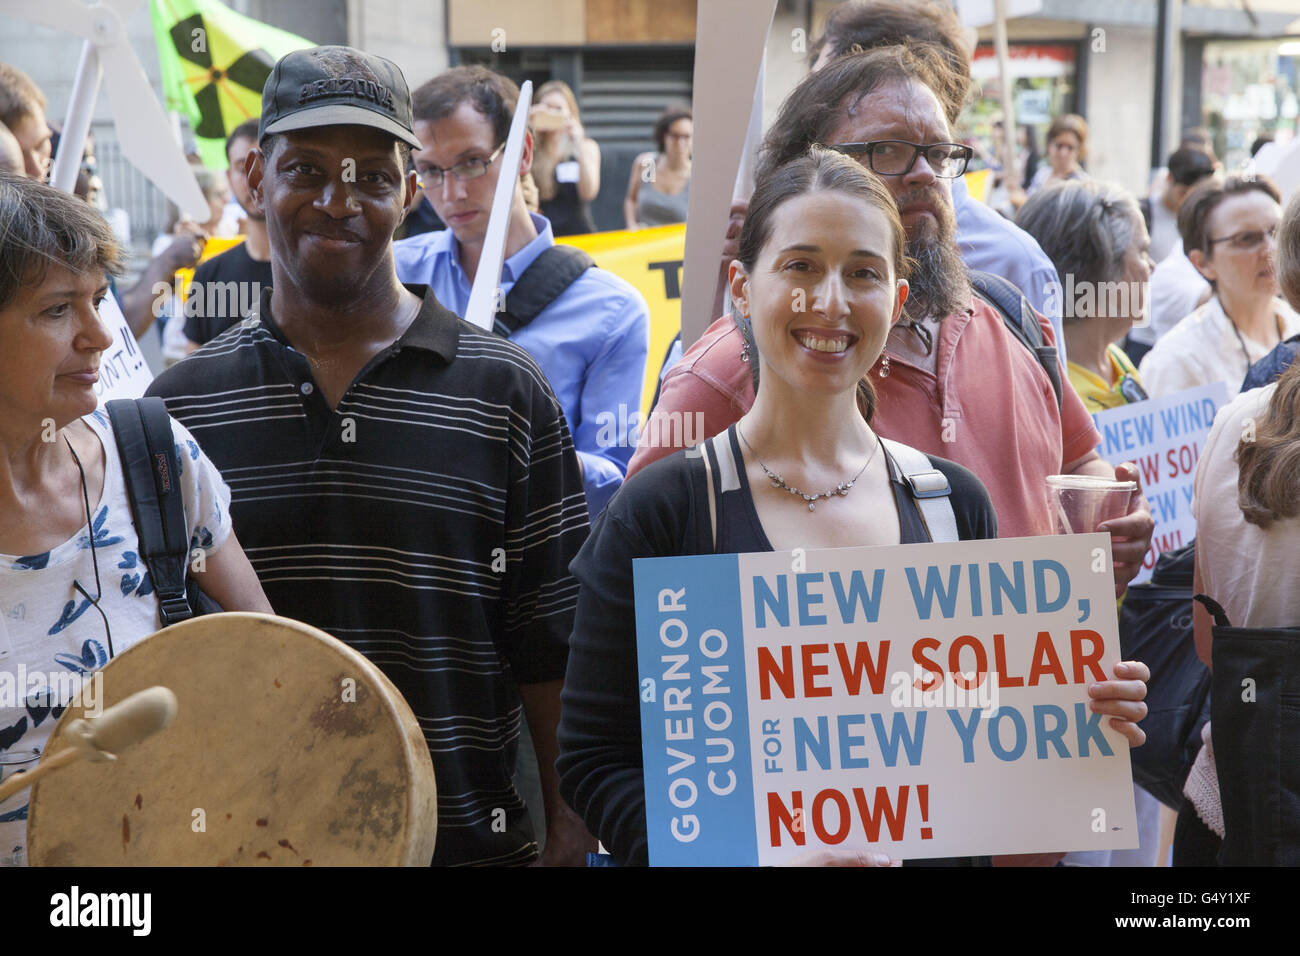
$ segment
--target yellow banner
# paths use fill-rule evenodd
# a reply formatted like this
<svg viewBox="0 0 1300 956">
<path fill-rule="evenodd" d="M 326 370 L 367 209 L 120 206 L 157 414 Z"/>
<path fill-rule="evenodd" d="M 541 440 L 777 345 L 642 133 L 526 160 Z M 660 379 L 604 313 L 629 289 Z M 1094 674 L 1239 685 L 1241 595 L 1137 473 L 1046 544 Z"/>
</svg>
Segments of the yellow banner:
<svg viewBox="0 0 1300 956">
<path fill-rule="evenodd" d="M 680 298 L 681 294 L 681 272 L 684 254 L 685 223 L 633 231 L 619 231 L 560 237 L 555 241 L 581 248 L 594 259 L 598 267 L 612 272 L 632 285 L 642 294 L 648 304 L 650 317 L 650 340 L 641 411 L 647 415 L 658 382 L 658 378 L 668 347 L 681 328 Z"/>
<path fill-rule="evenodd" d="M 964 179 L 969 195 L 979 201 L 987 203 L 992 186 L 993 179 L 991 169 L 983 169 L 964 174 Z"/>
<path fill-rule="evenodd" d="M 231 237 L 211 237 L 206 240 L 199 260 L 200 264 L 236 246 L 244 241 L 246 237 L 242 235 Z M 186 301 L 189 286 L 192 281 L 195 269 L 183 269 L 176 272 L 176 280 L 173 285 L 182 304 Z"/>
</svg>

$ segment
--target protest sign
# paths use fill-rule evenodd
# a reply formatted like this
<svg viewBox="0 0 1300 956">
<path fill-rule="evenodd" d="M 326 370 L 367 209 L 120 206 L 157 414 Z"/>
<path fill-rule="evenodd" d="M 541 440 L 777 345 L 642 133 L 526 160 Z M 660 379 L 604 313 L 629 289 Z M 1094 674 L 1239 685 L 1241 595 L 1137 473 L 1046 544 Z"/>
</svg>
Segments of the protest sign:
<svg viewBox="0 0 1300 956">
<path fill-rule="evenodd" d="M 1131 460 L 1138 465 L 1143 493 L 1149 503 L 1155 526 L 1150 546 L 1139 573 L 1132 583 L 1140 583 L 1149 579 L 1159 554 L 1185 545 L 1195 537 L 1195 523 L 1191 509 L 1196 463 L 1217 411 L 1227 400 L 1227 388 L 1221 381 L 1164 396 L 1095 413 L 1092 417 L 1103 438 L 1097 452 L 1112 465 Z"/>
<path fill-rule="evenodd" d="M 642 559 L 633 562 L 649 852 L 653 865 L 769 865 L 818 847 L 862 848 L 910 858 L 1129 848 L 1138 846 L 1127 741 L 1088 705 L 1087 686 L 1112 675 L 1119 655 L 1109 536 L 1089 534 L 887 547 Z"/>
<path fill-rule="evenodd" d="M 113 295 L 109 293 L 99 307 L 100 319 L 113 337 L 112 343 L 102 354 L 99 367 L 100 379 L 93 388 L 101 405 L 109 400 L 141 397 L 152 380 L 152 373 L 130 328 Z"/>
</svg>

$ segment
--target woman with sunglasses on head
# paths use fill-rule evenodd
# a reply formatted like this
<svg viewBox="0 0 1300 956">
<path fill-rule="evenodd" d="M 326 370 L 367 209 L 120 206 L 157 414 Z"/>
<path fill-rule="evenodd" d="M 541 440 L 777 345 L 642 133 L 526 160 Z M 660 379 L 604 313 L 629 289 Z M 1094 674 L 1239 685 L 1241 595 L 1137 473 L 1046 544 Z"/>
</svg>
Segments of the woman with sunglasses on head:
<svg viewBox="0 0 1300 956">
<path fill-rule="evenodd" d="M 1143 359 L 1139 369 L 1152 397 L 1218 381 L 1226 382 L 1230 395 L 1239 391 L 1249 368 L 1284 339 L 1300 331 L 1300 318 L 1279 296 L 1275 262 L 1276 236 L 1282 213 L 1278 188 L 1268 177 L 1247 178 L 1232 176 L 1223 181 L 1208 180 L 1189 193 L 1179 211 L 1178 224 L 1187 257 L 1211 285 L 1213 297 L 1163 335 Z"/>
<path fill-rule="evenodd" d="M 1059 290 L 1070 383 L 1090 413 L 1148 398 L 1136 369 L 1118 344 L 1132 326 L 1146 315 L 1148 281 L 1154 266 L 1149 254 L 1150 238 L 1135 197 L 1115 184 L 1088 179 L 1058 183 L 1037 191 L 1020 210 L 1015 223 L 1035 238 L 1055 266 L 1065 288 Z"/>
<path fill-rule="evenodd" d="M 96 311 L 108 291 L 108 276 L 119 272 L 122 253 L 108 225 L 94 209 L 76 197 L 28 179 L 0 173 L 0 680 L 14 689 L 12 698 L 0 701 L 0 778 L 33 767 L 55 723 L 72 698 L 65 674 L 84 681 L 116 655 L 160 628 L 159 600 L 141 557 L 115 438 L 107 415 L 95 406 L 101 356 L 112 340 Z M 203 592 L 227 610 L 272 611 L 230 525 L 228 488 L 187 430 L 172 422 L 190 548 L 202 550 L 204 571 L 191 570 Z M 28 790 L 0 803 L 0 864 L 24 865 Z"/>
<path fill-rule="evenodd" d="M 536 183 L 541 213 L 551 222 L 554 236 L 594 233 L 596 229 L 589 205 L 599 195 L 601 158 L 599 144 L 584 133 L 577 101 L 572 89 L 560 79 L 543 83 L 537 93 L 535 105 L 530 109 L 530 127 L 534 133 L 534 147 L 531 174 Z"/>
<path fill-rule="evenodd" d="M 867 374 L 878 359 L 908 294 L 904 230 L 891 194 L 877 177 L 844 155 L 817 147 L 759 177 L 729 276 L 733 302 L 752 325 L 761 384 L 752 407 L 734 426 L 703 444 L 703 454 L 681 451 L 649 465 L 626 483 L 604 511 L 571 568 L 580 585 L 560 726 L 560 791 L 620 863 L 648 863 L 638 689 L 632 561 L 644 557 L 880 545 L 930 541 L 927 525 L 901 476 L 900 458 L 908 449 L 883 445 L 871 427 L 876 397 Z M 947 483 L 958 539 L 995 538 L 996 518 L 986 489 L 970 471 L 943 458 L 924 456 Z M 801 862 L 887 865 L 888 858 L 861 851 L 824 851 Z M 1119 717 L 1127 711 L 1118 701 L 1093 701 L 1096 712 Z"/>
</svg>

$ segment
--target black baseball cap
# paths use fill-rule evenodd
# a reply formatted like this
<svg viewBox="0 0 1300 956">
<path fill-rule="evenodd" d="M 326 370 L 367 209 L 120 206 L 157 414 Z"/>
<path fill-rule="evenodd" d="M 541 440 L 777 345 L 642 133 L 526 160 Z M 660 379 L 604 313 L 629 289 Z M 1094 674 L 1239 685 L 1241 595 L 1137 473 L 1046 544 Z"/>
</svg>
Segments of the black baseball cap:
<svg viewBox="0 0 1300 956">
<path fill-rule="evenodd" d="M 270 134 L 329 125 L 362 125 L 382 130 L 418 149 L 423 146 L 413 133 L 410 91 L 400 69 L 387 59 L 345 46 L 319 46 L 288 53 L 276 63 L 264 86 L 258 140 Z"/>
</svg>

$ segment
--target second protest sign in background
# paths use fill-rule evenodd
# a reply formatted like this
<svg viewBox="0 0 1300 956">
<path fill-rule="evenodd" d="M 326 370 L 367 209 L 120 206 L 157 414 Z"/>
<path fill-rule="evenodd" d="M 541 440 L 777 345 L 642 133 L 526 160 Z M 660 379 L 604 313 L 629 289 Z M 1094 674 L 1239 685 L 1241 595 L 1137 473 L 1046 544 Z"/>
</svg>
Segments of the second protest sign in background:
<svg viewBox="0 0 1300 956">
<path fill-rule="evenodd" d="M 648 835 L 654 865 L 769 865 L 819 846 L 868 848 L 907 858 L 1132 848 L 1137 842 L 1127 741 L 1089 708 L 1088 685 L 1112 675 L 1119 651 L 1108 535 L 1097 534 L 922 545 L 637 560 L 634 564 Z"/>
</svg>

